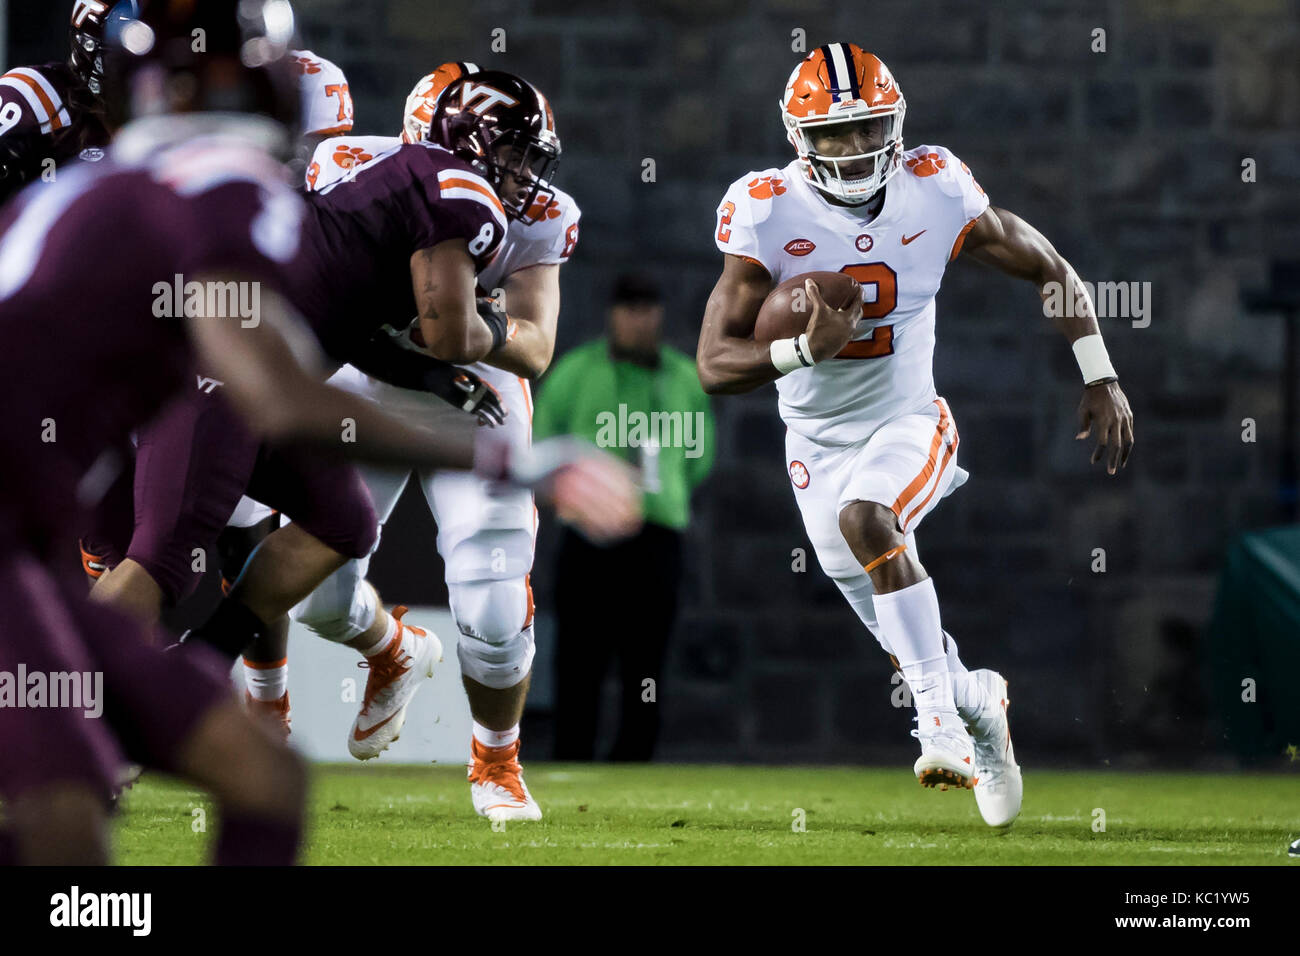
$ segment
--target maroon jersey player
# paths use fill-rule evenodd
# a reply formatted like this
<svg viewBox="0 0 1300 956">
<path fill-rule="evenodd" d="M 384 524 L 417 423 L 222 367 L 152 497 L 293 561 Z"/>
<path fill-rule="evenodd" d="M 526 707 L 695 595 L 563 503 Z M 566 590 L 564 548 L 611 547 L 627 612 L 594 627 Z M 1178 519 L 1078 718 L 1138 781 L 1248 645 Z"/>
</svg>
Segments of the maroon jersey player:
<svg viewBox="0 0 1300 956">
<path fill-rule="evenodd" d="M 448 150 L 430 144 L 408 145 L 337 189 L 310 198 L 289 272 L 293 279 L 288 294 L 331 357 L 396 385 L 430 391 L 489 422 L 503 415 L 498 396 L 473 373 L 402 347 L 379 330 L 387 323 L 403 326 L 417 310 L 415 290 L 429 284 L 440 288 L 441 331 L 459 321 L 489 347 L 504 340 L 506 320 L 485 307 L 481 317 L 474 296 L 474 274 L 493 257 L 507 230 L 503 204 L 487 181 Z M 310 455 L 268 454 L 224 400 L 222 377 L 200 368 L 196 388 L 140 434 L 131 496 L 113 494 L 82 539 L 83 559 L 113 568 L 94 583 L 94 596 L 150 622 L 193 592 L 201 575 L 192 555 L 214 553 L 223 529 L 244 493 L 285 514 L 293 523 L 267 550 L 296 540 L 296 566 L 304 582 L 349 560 L 366 556 L 375 543 L 378 525 L 369 509 L 349 505 L 357 495 L 353 470 Z M 416 285 L 412 285 L 420 251 L 439 252 L 439 265 Z M 226 199 L 213 192 L 206 201 L 215 216 L 225 214 Z M 265 634 L 279 614 L 269 614 Z"/>
<path fill-rule="evenodd" d="M 71 51 L 68 60 L 12 68 L 0 77 L 0 204 L 9 199 L 29 181 L 50 178 L 54 168 L 78 157 L 97 159 L 111 137 L 103 109 L 103 47 L 105 31 L 137 11 L 138 3 L 109 0 L 74 0 L 69 30 Z"/>
<path fill-rule="evenodd" d="M 331 357 L 396 385 L 413 386 L 395 375 L 389 358 L 404 363 L 434 362 L 428 355 L 403 349 L 378 330 L 385 324 L 403 325 L 416 314 L 428 350 L 447 362 L 474 362 L 507 342 L 508 317 L 475 296 L 477 272 L 493 257 L 507 230 L 506 208 L 527 210 L 559 151 L 544 135 L 551 125 L 535 115 L 545 102 L 525 80 L 501 73 L 469 104 L 483 107 L 482 115 L 469 109 L 464 123 L 492 124 L 493 135 L 469 136 L 460 128 L 439 131 L 444 141 L 402 145 L 352 170 L 347 177 L 309 198 L 299 252 L 294 260 L 294 303 Z M 256 553 L 213 616 L 189 636 L 222 649 L 230 657 L 280 631 L 276 621 L 347 560 L 368 552 L 377 527 L 348 523 L 344 536 L 327 537 L 285 507 L 292 524 L 273 533 Z M 182 509 L 168 506 L 179 494 L 162 490 L 137 501 L 133 553 L 143 532 L 173 523 L 174 533 L 153 540 L 151 559 L 125 562 L 96 586 L 96 591 L 123 607 L 144 605 L 156 615 L 159 594 L 153 585 L 188 574 L 194 547 L 207 547 L 220 528 L 193 516 L 230 514 L 238 498 L 211 471 L 189 467 L 173 474 L 165 485 L 176 489 L 178 476 L 204 486 Z M 218 430 L 176 429 L 162 444 L 161 461 L 231 460 L 226 450 L 238 441 L 227 427 Z M 337 492 L 308 495 L 327 518 L 341 514 Z M 282 505 L 264 495 L 254 477 L 246 493 L 276 509 Z M 304 484 L 319 488 L 321 473 L 309 468 L 299 473 Z M 505 102 L 519 106 L 513 111 L 491 110 Z"/>
<path fill-rule="evenodd" d="M 9 464 L 0 478 L 0 599 L 7 626 L 0 634 L 0 671 L 101 676 L 103 695 L 87 695 L 84 707 L 0 707 L 0 788 L 10 832 L 0 845 L 28 862 L 93 862 L 105 858 L 105 796 L 124 758 L 180 773 L 215 793 L 223 813 L 216 858 L 224 863 L 290 862 L 300 834 L 304 778 L 290 751 L 255 727 L 231 698 L 223 674 L 198 648 L 167 655 L 147 646 L 132 619 L 102 607 L 91 609 L 80 585 L 61 570 L 53 552 L 107 484 L 129 433 L 186 385 L 197 361 L 225 380 L 231 397 L 262 435 L 338 447 L 340 421 L 355 421 L 358 441 L 344 449 L 384 460 L 466 468 L 473 458 L 472 433 L 436 435 L 409 429 L 365 403 L 328 387 L 309 371 L 311 338 L 295 329 L 286 298 L 301 212 L 297 198 L 277 180 L 277 166 L 257 145 L 277 134 L 282 105 L 296 100 L 278 81 L 290 34 L 259 0 L 153 0 L 115 52 L 134 117 L 106 163 L 70 170 L 54 184 L 21 197 L 6 214 L 0 244 L 0 375 L 0 453 Z M 630 522 L 631 486 L 600 462 L 589 462 L 555 472 L 555 491 L 593 530 L 618 532 Z M 176 274 L 208 291 L 246 284 L 261 291 L 258 321 L 238 321 L 205 296 L 196 296 L 169 319 L 161 285 Z M 203 58 L 178 56 L 196 27 L 208 33 Z M 228 189 L 222 215 L 204 208 L 195 197 Z M 254 68 L 239 60 L 252 32 L 265 62 Z M 604 491 L 598 506 L 577 504 L 594 482 Z M 187 91 L 184 100 L 162 102 L 150 93 Z M 224 116 L 202 112 L 219 101 Z"/>
</svg>

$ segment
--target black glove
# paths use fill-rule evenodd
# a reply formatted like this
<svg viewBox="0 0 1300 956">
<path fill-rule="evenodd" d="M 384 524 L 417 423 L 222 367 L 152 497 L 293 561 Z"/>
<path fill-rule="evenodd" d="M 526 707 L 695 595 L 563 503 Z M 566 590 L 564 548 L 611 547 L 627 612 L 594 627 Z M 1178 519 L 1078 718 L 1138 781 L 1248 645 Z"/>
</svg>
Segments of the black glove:
<svg viewBox="0 0 1300 956">
<path fill-rule="evenodd" d="M 490 384 L 471 371 L 455 366 L 446 366 L 453 375 L 444 379 L 445 372 L 431 370 L 427 377 L 432 387 L 425 388 L 465 411 L 470 412 L 478 418 L 480 425 L 496 425 L 504 423 L 507 413 L 499 392 Z"/>
<path fill-rule="evenodd" d="M 493 352 L 501 347 L 508 339 L 509 323 L 509 318 L 504 308 L 500 308 L 498 300 L 487 297 L 481 297 L 476 300 L 477 312 L 490 329 L 493 339 Z"/>
<path fill-rule="evenodd" d="M 496 390 L 471 371 L 403 346 L 382 329 L 377 331 L 367 340 L 346 349 L 346 353 L 339 356 L 366 374 L 394 386 L 433 393 L 457 408 L 471 413 L 484 425 L 502 424 L 507 412 Z"/>
</svg>

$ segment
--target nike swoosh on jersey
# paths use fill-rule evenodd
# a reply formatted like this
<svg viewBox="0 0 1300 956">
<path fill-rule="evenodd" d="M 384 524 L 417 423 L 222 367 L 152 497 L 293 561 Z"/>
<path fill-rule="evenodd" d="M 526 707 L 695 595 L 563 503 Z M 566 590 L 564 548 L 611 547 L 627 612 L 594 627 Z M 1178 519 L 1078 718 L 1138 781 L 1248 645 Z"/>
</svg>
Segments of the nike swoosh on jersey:
<svg viewBox="0 0 1300 956">
<path fill-rule="evenodd" d="M 902 245 L 907 245 L 924 234 L 927 230 L 923 230 L 909 237 L 904 235 L 901 238 Z"/>
</svg>

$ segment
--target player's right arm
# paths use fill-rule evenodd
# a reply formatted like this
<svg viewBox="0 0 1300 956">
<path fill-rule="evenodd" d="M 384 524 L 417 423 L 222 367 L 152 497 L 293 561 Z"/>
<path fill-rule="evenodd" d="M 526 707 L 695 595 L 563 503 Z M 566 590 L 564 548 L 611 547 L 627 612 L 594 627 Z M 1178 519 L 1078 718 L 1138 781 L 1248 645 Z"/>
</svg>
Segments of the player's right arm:
<svg viewBox="0 0 1300 956">
<path fill-rule="evenodd" d="M 759 309 L 771 289 L 771 279 L 766 269 L 752 261 L 735 255 L 725 255 L 722 273 L 708 299 L 697 349 L 697 369 L 703 389 L 710 394 L 745 392 L 776 379 L 780 374 L 772 363 L 767 344 L 753 341 L 752 336 Z"/>
<path fill-rule="evenodd" d="M 723 272 L 708 300 L 697 350 L 697 369 L 703 389 L 710 394 L 744 393 L 785 375 L 773 362 L 771 343 L 754 341 L 752 337 L 758 313 L 771 288 L 771 279 L 766 269 L 752 260 L 728 253 L 725 257 Z M 816 284 L 810 280 L 805 284 L 811 316 L 806 332 L 814 363 L 833 357 L 848 343 L 861 313 L 858 302 L 838 311 L 826 304 Z"/>
<path fill-rule="evenodd" d="M 482 425 L 502 424 L 508 414 L 496 389 L 471 371 L 406 347 L 387 331 L 381 328 L 366 341 L 357 343 L 348 349 L 347 357 L 352 365 L 372 377 L 398 387 L 422 391 L 436 395 L 453 406 L 475 415 Z"/>
<path fill-rule="evenodd" d="M 485 357 L 497 344 L 497 338 L 488 323 L 493 317 L 489 308 L 486 319 L 480 312 L 476 298 L 476 279 L 474 263 L 464 239 L 453 239 L 417 252 L 411 258 L 410 267 L 418 314 L 419 327 L 427 350 L 437 358 L 456 364 L 472 363 Z M 504 318 L 501 336 L 504 341 Z"/>
<path fill-rule="evenodd" d="M 410 427 L 370 401 L 325 384 L 311 369 L 321 358 L 315 342 L 282 297 L 264 294 L 261 321 L 249 326 L 225 317 L 192 316 L 185 321 L 200 364 L 225 383 L 226 395 L 253 430 L 268 441 L 305 443 L 325 451 L 382 464 L 424 468 L 474 469 L 488 480 L 510 481 L 542 493 L 567 518 L 596 540 L 616 540 L 637 532 L 641 522 L 640 496 L 628 466 L 594 447 L 556 438 L 522 451 L 485 430 L 476 436 L 472 418 L 440 424 L 437 431 Z M 219 283 L 234 278 L 223 274 Z"/>
<path fill-rule="evenodd" d="M 724 268 L 707 303 L 697 350 L 697 370 L 703 389 L 710 394 L 744 393 L 779 378 L 791 369 L 779 367 L 774 359 L 774 343 L 754 341 L 753 336 L 759 311 L 772 287 L 771 261 L 767 258 L 762 230 L 773 231 L 766 224 L 772 212 L 771 200 L 754 202 L 747 185 L 756 173 L 751 173 L 732 184 L 720 205 L 714 240 L 724 256 Z M 860 305 L 836 311 L 828 307 L 814 284 L 805 284 L 811 313 L 805 334 L 813 363 L 832 357 L 849 341 L 860 314 Z M 776 343 L 777 359 L 793 349 L 794 339 Z"/>
<path fill-rule="evenodd" d="M 412 203 L 406 210 L 414 253 L 409 262 L 419 326 L 425 347 L 433 356 L 456 365 L 480 361 L 507 340 L 507 315 L 493 310 L 491 302 L 476 300 L 477 274 L 493 260 L 506 236 L 508 224 L 502 203 L 489 183 L 462 165 L 445 165 L 443 159 L 426 144 L 404 145 L 390 155 L 401 156 L 416 173 Z"/>
<path fill-rule="evenodd" d="M 440 427 L 436 440 L 429 432 L 415 429 L 381 411 L 378 405 L 324 384 L 318 372 L 324 361 L 313 337 L 297 320 L 290 306 L 278 295 L 263 293 L 262 321 L 248 326 L 228 318 L 195 316 L 187 319 L 188 332 L 198 354 L 198 364 L 224 383 L 229 399 L 255 432 L 272 443 L 299 442 L 342 453 L 343 428 L 349 419 L 355 423 L 355 440 L 345 451 L 380 464 L 407 464 L 417 461 L 436 467 L 465 469 L 473 466 L 473 420 L 468 416 Z"/>
</svg>

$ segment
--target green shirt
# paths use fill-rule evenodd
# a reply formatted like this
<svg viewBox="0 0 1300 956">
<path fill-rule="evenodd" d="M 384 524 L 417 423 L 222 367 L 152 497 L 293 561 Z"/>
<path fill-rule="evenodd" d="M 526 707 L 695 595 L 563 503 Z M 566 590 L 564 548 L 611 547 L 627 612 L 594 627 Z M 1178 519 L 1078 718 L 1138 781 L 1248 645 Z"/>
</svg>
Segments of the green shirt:
<svg viewBox="0 0 1300 956">
<path fill-rule="evenodd" d="M 642 468 L 646 522 L 682 530 L 690 521 L 690 492 L 708 475 L 714 459 L 714 424 L 708 399 L 699 382 L 693 360 L 669 346 L 661 346 L 659 368 L 651 369 L 629 362 L 612 360 L 605 339 L 597 339 L 570 352 L 555 364 L 540 386 L 532 429 L 537 439 L 563 434 L 578 435 Z"/>
</svg>

